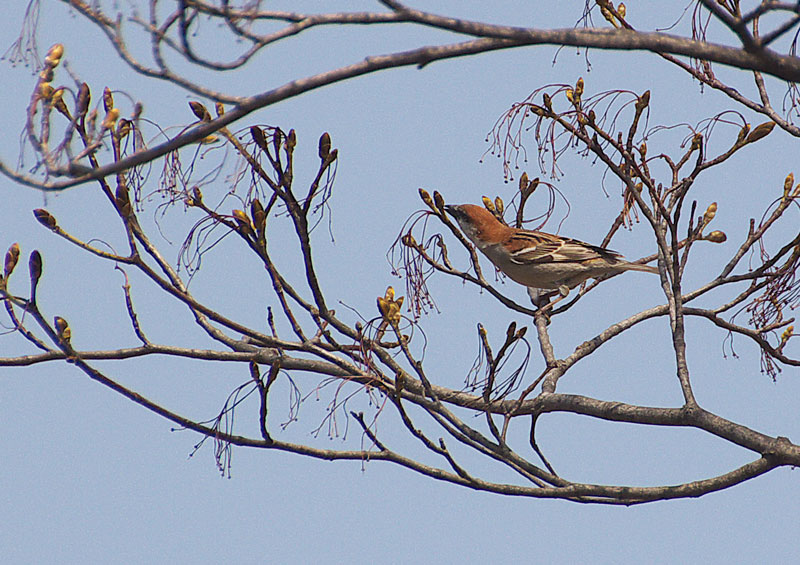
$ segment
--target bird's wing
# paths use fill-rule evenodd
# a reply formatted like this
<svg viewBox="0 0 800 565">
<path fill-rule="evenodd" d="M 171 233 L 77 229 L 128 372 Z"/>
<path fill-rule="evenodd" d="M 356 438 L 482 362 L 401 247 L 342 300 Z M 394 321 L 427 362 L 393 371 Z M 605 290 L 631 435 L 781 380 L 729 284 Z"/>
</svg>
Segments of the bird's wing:
<svg viewBox="0 0 800 565">
<path fill-rule="evenodd" d="M 512 256 L 512 261 L 518 264 L 524 264 L 562 262 L 584 262 L 596 259 L 604 259 L 613 263 L 620 259 L 621 255 L 613 251 L 579 241 L 542 232 L 524 231 L 518 231 L 511 235 L 507 244 Z"/>
</svg>

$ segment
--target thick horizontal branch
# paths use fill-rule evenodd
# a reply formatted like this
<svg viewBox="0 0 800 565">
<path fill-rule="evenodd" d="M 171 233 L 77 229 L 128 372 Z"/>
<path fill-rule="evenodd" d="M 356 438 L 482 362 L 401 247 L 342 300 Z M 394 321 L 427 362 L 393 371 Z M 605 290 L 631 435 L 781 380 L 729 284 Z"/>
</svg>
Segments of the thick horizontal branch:
<svg viewBox="0 0 800 565">
<path fill-rule="evenodd" d="M 536 415 L 549 412 L 567 412 L 596 417 L 604 420 L 652 425 L 690 427 L 701 429 L 735 444 L 762 454 L 776 457 L 781 464 L 800 465 L 800 445 L 793 444 L 786 438 L 769 436 L 728 420 L 695 406 L 676 408 L 650 407 L 632 405 L 620 402 L 603 401 L 584 396 L 567 394 L 543 394 L 536 398 L 525 402 L 520 410 Z"/>
<path fill-rule="evenodd" d="M 509 40 L 515 45 L 534 45 L 545 44 L 629 51 L 642 50 L 659 54 L 668 53 L 719 63 L 742 69 L 759 71 L 790 82 L 800 82 L 800 58 L 776 53 L 766 48 L 751 52 L 739 47 L 731 47 L 658 32 L 644 32 L 626 29 L 599 29 L 595 28 L 546 30 L 494 25 L 479 22 L 443 17 L 412 10 L 404 10 L 409 19 L 439 29 L 445 29 L 478 37 L 487 37 Z"/>
<path fill-rule="evenodd" d="M 327 85 L 382 70 L 412 65 L 423 66 L 435 61 L 515 47 L 545 44 L 578 46 L 617 50 L 639 50 L 684 55 L 746 69 L 756 70 L 793 82 L 800 82 L 800 58 L 781 55 L 766 49 L 753 53 L 737 48 L 703 42 L 665 34 L 637 32 L 629 30 L 570 29 L 542 30 L 490 25 L 446 18 L 431 20 L 427 15 L 419 22 L 444 29 L 485 37 L 466 42 L 439 46 L 431 46 L 386 55 L 370 57 L 358 63 L 290 82 L 272 90 L 245 99 L 234 108 L 223 115 L 166 142 L 99 168 L 85 171 L 77 177 L 74 164 L 50 174 L 76 177 L 65 181 L 41 182 L 35 178 L 19 174 L 0 163 L 0 171 L 20 183 L 48 191 L 59 191 L 126 170 L 151 161 L 187 145 L 194 143 L 259 109 Z"/>
</svg>

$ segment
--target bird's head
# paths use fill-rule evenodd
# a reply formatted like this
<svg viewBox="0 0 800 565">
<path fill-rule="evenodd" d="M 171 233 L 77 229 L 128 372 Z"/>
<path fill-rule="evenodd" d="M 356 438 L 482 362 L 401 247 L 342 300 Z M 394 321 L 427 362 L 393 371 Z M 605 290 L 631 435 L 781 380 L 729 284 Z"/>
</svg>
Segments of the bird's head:
<svg viewBox="0 0 800 565">
<path fill-rule="evenodd" d="M 446 205 L 444 210 L 454 218 L 468 238 L 474 242 L 483 239 L 487 234 L 492 232 L 502 225 L 491 213 L 483 207 L 471 204 L 461 204 L 459 205 Z"/>
</svg>

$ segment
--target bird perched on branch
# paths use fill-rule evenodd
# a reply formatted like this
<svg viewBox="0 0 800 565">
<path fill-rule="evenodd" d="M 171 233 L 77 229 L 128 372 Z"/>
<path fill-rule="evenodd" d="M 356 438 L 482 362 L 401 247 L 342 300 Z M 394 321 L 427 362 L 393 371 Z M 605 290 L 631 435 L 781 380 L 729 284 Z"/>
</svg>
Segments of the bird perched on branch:
<svg viewBox="0 0 800 565">
<path fill-rule="evenodd" d="M 514 281 L 531 289 L 558 290 L 562 297 L 566 297 L 571 289 L 590 279 L 629 270 L 658 273 L 657 267 L 627 262 L 619 253 L 576 240 L 542 232 L 509 227 L 500 221 L 484 207 L 470 204 L 444 206 L 446 211 L 455 219 L 468 239 L 502 272 Z M 531 298 L 536 300 L 532 293 Z"/>
</svg>

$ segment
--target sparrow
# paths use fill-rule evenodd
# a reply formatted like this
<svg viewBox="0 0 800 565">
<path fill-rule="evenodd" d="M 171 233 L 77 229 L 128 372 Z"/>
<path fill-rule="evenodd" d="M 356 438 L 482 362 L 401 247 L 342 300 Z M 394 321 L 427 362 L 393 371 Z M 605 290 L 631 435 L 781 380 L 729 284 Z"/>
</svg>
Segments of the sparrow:
<svg viewBox="0 0 800 565">
<path fill-rule="evenodd" d="M 503 273 L 514 281 L 531 289 L 558 290 L 562 298 L 567 296 L 570 289 L 578 286 L 589 279 L 630 270 L 654 273 L 659 273 L 657 267 L 627 262 L 618 252 L 577 240 L 547 233 L 510 227 L 499 221 L 493 214 L 483 207 L 471 204 L 445 205 L 445 211 L 453 217 L 469 240 Z"/>
</svg>

